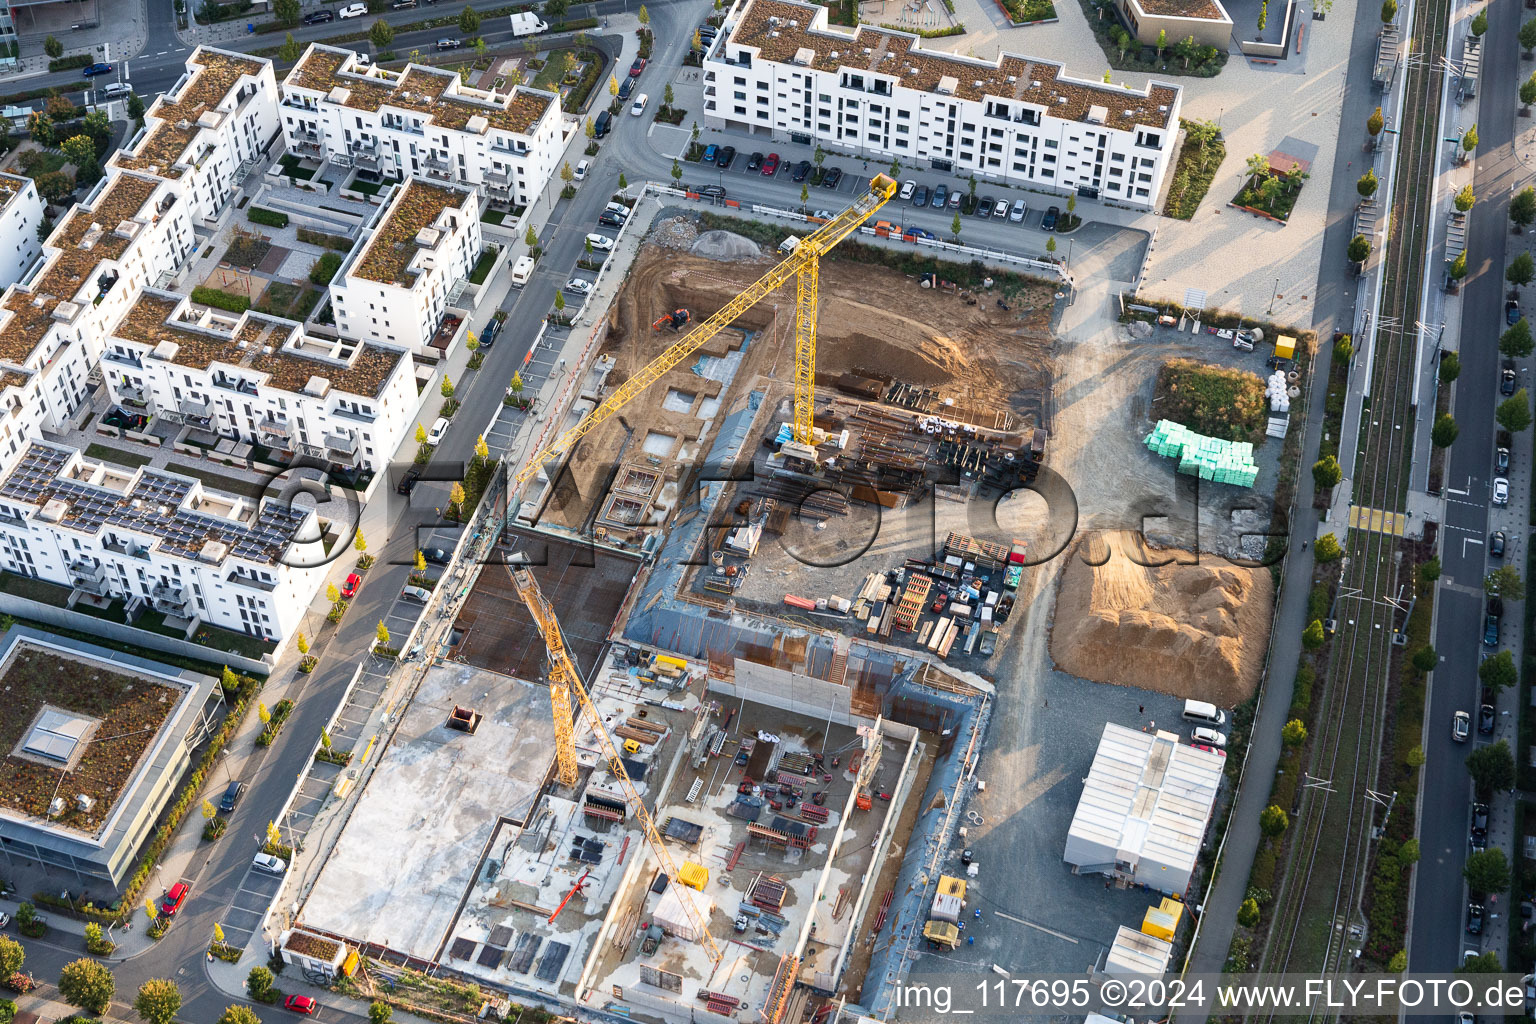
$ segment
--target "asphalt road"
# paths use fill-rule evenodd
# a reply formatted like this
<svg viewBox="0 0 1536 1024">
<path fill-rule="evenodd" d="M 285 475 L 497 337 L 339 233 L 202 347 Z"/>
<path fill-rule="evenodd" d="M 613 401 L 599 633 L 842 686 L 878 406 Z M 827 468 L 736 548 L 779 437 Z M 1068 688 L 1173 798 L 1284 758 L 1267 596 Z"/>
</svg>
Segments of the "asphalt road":
<svg viewBox="0 0 1536 1024">
<path fill-rule="evenodd" d="M 1449 730 L 1454 711 L 1465 710 L 1477 717 L 1483 610 L 1481 579 L 1485 573 L 1495 425 L 1499 363 L 1496 340 L 1503 328 L 1504 262 L 1511 186 L 1528 178 L 1512 150 L 1515 92 L 1510 86 L 1519 71 L 1515 36 L 1523 11 L 1518 5 L 1491 4 L 1487 9 L 1491 24 L 1484 43 L 1482 81 L 1492 86 L 1483 90 L 1477 119 L 1480 137 L 1475 173 L 1478 202 L 1471 212 L 1468 251 L 1469 277 L 1463 288 L 1460 363 L 1455 414 L 1461 433 L 1452 448 L 1444 480 L 1447 498 L 1442 536 L 1442 585 L 1439 590 L 1434 645 L 1442 660 L 1434 675 L 1427 715 L 1427 762 L 1421 774 L 1421 850 L 1411 922 L 1410 971 L 1419 972 L 1451 971 L 1460 963 L 1463 950 L 1478 948 L 1478 940 L 1464 934 L 1466 900 L 1462 869 L 1468 849 L 1471 784 L 1463 761 L 1474 745 L 1453 742 Z M 1510 561 L 1519 567 L 1525 545 L 1516 541 Z M 1488 742 L 1474 733 L 1473 743 Z"/>
</svg>

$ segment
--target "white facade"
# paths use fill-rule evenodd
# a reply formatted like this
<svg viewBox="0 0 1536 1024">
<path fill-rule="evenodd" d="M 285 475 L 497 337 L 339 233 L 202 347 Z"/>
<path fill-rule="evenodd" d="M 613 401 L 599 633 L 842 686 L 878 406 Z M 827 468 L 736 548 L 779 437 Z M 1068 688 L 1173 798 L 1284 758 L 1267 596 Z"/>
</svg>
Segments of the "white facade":
<svg viewBox="0 0 1536 1024">
<path fill-rule="evenodd" d="M 113 331 L 100 367 L 115 402 L 268 448 L 324 459 L 337 465 L 379 473 L 387 465 L 413 423 L 417 402 L 412 359 L 402 348 L 310 337 L 295 323 L 250 312 L 237 316 L 195 310 L 188 299 L 172 293 L 145 291 Z"/>
<path fill-rule="evenodd" d="M 432 183 L 418 177 L 399 185 L 333 277 L 330 290 L 336 327 L 343 337 L 399 346 L 421 355 L 436 354 L 428 352 L 455 286 L 471 272 L 482 248 L 479 198 L 475 190 Z"/>
<path fill-rule="evenodd" d="M 1180 742 L 1176 734 L 1164 731 L 1147 733 L 1108 723 L 1104 731 L 1068 833 L 1063 859 L 1079 873 L 1098 873 L 1135 882 L 1171 895 L 1183 894 L 1189 884 L 1222 777 L 1223 757 Z"/>
<path fill-rule="evenodd" d="M 400 72 L 359 64 L 354 51 L 313 44 L 282 84 L 282 125 L 289 151 L 397 179 L 423 175 L 445 182 L 473 186 L 491 199 L 525 206 L 540 194 L 559 167 L 564 147 L 558 98 L 553 94 L 516 86 L 508 94 L 466 88 L 456 74 L 412 63 Z"/>
<path fill-rule="evenodd" d="M 41 252 L 41 241 L 38 236 L 38 230 L 43 221 L 45 205 L 31 178 L 0 173 L 0 288 L 7 287 L 19 280 Z"/>
<path fill-rule="evenodd" d="M 827 27 L 827 8 L 785 0 L 745 0 L 736 4 L 704 62 L 704 125 L 714 128 L 746 129 L 782 141 L 815 141 L 829 150 L 884 162 L 893 158 L 909 168 L 926 167 L 1020 186 L 1079 193 L 1142 208 L 1152 208 L 1175 152 L 1181 89 L 1157 81 L 1136 89 L 1070 78 L 1059 63 L 1006 53 L 991 62 L 929 49 L 911 34 L 864 27 L 851 31 Z"/>
</svg>

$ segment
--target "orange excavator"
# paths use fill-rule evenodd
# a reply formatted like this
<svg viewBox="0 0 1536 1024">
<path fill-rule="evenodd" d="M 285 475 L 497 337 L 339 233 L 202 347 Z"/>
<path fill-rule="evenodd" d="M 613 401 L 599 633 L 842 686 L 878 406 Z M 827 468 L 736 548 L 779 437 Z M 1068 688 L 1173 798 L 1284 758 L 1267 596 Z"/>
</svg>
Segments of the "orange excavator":
<svg viewBox="0 0 1536 1024">
<path fill-rule="evenodd" d="M 653 330 L 659 331 L 665 326 L 670 326 L 674 332 L 691 321 L 691 313 L 686 309 L 679 308 L 669 314 L 665 314 L 653 322 Z"/>
</svg>

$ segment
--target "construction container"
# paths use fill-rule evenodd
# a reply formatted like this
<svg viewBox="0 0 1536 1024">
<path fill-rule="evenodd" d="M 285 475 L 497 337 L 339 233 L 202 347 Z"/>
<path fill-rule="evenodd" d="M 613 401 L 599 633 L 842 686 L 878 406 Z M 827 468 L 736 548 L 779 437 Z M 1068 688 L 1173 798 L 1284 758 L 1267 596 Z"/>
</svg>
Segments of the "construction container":
<svg viewBox="0 0 1536 1024">
<path fill-rule="evenodd" d="M 935 898 L 931 910 L 930 919 L 934 921 L 944 921 L 955 923 L 959 922 L 963 907 L 962 901 L 959 897 L 941 892 Z"/>
<path fill-rule="evenodd" d="M 937 891 L 944 894 L 952 895 L 963 901 L 967 893 L 967 882 L 963 879 L 955 876 L 941 875 L 938 882 Z"/>
<path fill-rule="evenodd" d="M 945 922 L 931 921 L 924 925 L 923 934 L 925 938 L 936 947 L 952 950 L 958 946 L 959 932 L 956 924 Z"/>
<path fill-rule="evenodd" d="M 872 800 L 870 796 L 867 792 L 862 792 L 857 795 L 855 803 L 856 808 L 860 810 L 869 810 L 872 806 Z"/>
<path fill-rule="evenodd" d="M 670 666 L 680 670 L 687 671 L 688 665 L 686 660 L 674 656 L 658 654 L 653 657 L 653 666 L 659 669 L 663 666 Z"/>
<path fill-rule="evenodd" d="M 686 860 L 678 872 L 678 882 L 701 892 L 705 889 L 709 879 L 709 870 L 702 865 Z"/>
<path fill-rule="evenodd" d="M 1144 933 L 1172 943 L 1184 910 L 1184 904 L 1179 901 L 1164 897 L 1159 907 L 1148 907 L 1140 930 Z"/>
<path fill-rule="evenodd" d="M 1290 359 L 1294 359 L 1296 347 L 1296 338 L 1285 335 L 1280 335 L 1276 337 L 1275 350 L 1275 355 L 1280 358 Z"/>
</svg>

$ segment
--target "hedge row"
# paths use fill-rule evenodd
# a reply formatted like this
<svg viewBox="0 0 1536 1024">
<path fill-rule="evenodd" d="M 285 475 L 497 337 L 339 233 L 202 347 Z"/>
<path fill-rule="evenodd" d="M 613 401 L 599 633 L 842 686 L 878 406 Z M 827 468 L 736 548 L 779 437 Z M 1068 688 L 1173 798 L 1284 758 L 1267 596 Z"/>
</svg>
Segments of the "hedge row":
<svg viewBox="0 0 1536 1024">
<path fill-rule="evenodd" d="M 353 244 L 351 240 L 343 236 L 333 235 L 300 226 L 297 230 L 297 237 L 299 241 L 343 252 L 349 251 Z"/>
<path fill-rule="evenodd" d="M 253 206 L 249 208 L 247 212 L 248 220 L 255 223 L 278 228 L 286 227 L 289 222 L 289 216 L 283 213 Z"/>
<path fill-rule="evenodd" d="M 52 72 L 71 70 L 85 67 L 93 63 L 92 57 L 88 54 L 71 56 L 50 60 L 48 70 Z"/>
<path fill-rule="evenodd" d="M 235 295 L 221 290 L 204 286 L 199 286 L 192 289 L 191 298 L 193 302 L 213 307 L 234 313 L 242 313 L 249 309 L 251 303 L 248 297 Z"/>
</svg>

